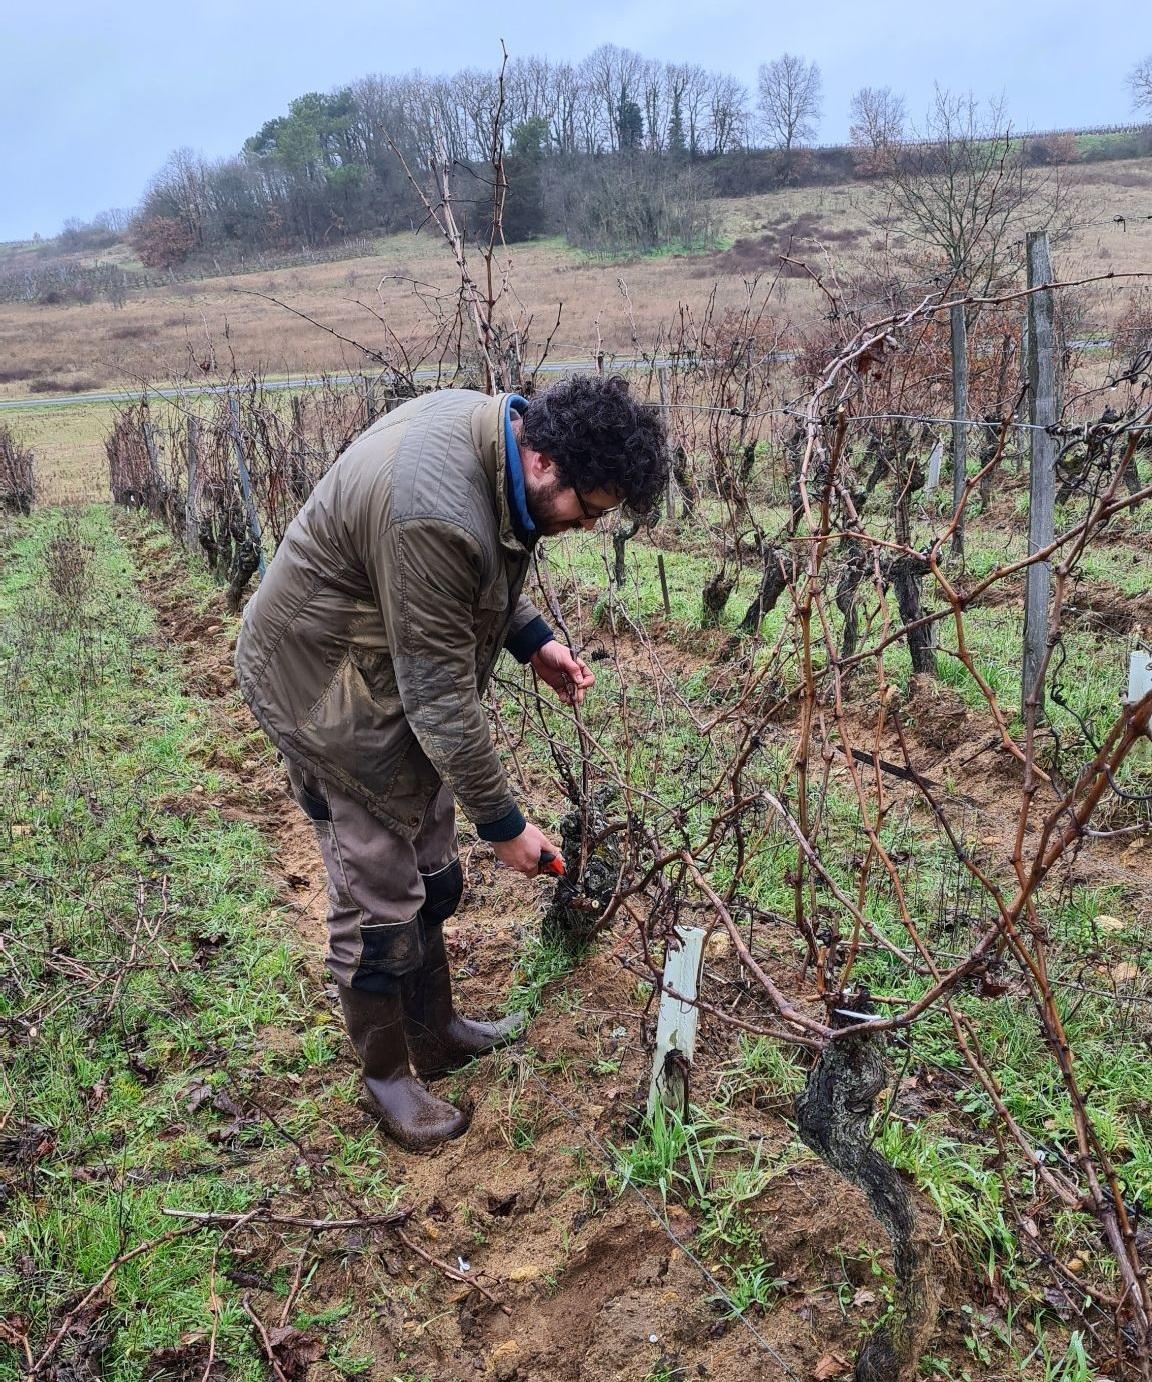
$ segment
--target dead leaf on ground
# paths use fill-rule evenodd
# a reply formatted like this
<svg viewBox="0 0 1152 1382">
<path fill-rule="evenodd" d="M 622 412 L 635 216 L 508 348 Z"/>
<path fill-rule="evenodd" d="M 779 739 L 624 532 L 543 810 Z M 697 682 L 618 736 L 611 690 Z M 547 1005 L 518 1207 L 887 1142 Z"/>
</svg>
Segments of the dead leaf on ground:
<svg viewBox="0 0 1152 1382">
<path fill-rule="evenodd" d="M 227 1373 L 221 1358 L 214 1358 L 209 1366 L 209 1340 L 204 1334 L 191 1333 L 183 1336 L 176 1346 L 156 1350 L 145 1363 L 143 1376 L 146 1382 L 204 1382 L 219 1382 Z"/>
<path fill-rule="evenodd" d="M 22 1350 L 26 1350 L 28 1346 L 28 1323 L 20 1316 L 13 1315 L 6 1318 L 0 1318 L 0 1341 L 15 1348 L 19 1346 Z"/>
<path fill-rule="evenodd" d="M 835 1353 L 829 1353 L 822 1356 L 815 1366 L 812 1375 L 814 1382 L 826 1382 L 830 1379 L 844 1375 L 851 1370 L 851 1364 L 840 1355 Z"/>
<path fill-rule="evenodd" d="M 49 1156 L 55 1151 L 58 1139 L 53 1129 L 34 1123 L 16 1125 L 11 1132 L 0 1137 L 0 1163 L 28 1167 L 32 1166 Z"/>
<path fill-rule="evenodd" d="M 185 1105 L 190 1113 L 194 1113 L 205 1103 L 212 1099 L 213 1093 L 212 1087 L 205 1082 L 200 1081 L 191 1085 L 185 1092 Z"/>
<path fill-rule="evenodd" d="M 321 1340 L 292 1326 L 273 1327 L 267 1331 L 269 1344 L 277 1364 L 287 1382 L 300 1382 L 310 1366 L 320 1360 L 324 1353 L 324 1345 Z"/>
<path fill-rule="evenodd" d="M 1141 976 L 1140 966 L 1132 962 L 1121 962 L 1114 965 L 1101 967 L 1100 972 L 1117 984 L 1132 983 Z"/>
</svg>

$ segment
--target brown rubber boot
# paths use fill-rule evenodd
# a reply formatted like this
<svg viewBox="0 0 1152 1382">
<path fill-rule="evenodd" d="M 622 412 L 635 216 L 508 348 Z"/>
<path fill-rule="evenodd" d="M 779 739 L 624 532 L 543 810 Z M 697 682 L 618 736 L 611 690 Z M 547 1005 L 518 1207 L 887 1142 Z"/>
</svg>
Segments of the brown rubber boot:
<svg viewBox="0 0 1152 1382">
<path fill-rule="evenodd" d="M 376 993 L 338 985 L 338 993 L 347 1029 L 362 1066 L 364 1086 L 382 1131 L 408 1151 L 426 1151 L 462 1134 L 469 1125 L 471 1115 L 432 1095 L 414 1076 L 410 1066 L 400 985 L 398 980 L 394 992 Z"/>
<path fill-rule="evenodd" d="M 413 1068 L 421 1077 L 428 1077 L 455 1069 L 482 1055 L 518 1039 L 527 1024 L 527 1014 L 520 1011 L 495 1022 L 477 1021 L 461 1017 L 454 1009 L 450 972 L 443 934 L 443 923 L 424 922 L 425 956 L 422 967 L 405 975 L 401 981 L 407 1037 Z"/>
</svg>

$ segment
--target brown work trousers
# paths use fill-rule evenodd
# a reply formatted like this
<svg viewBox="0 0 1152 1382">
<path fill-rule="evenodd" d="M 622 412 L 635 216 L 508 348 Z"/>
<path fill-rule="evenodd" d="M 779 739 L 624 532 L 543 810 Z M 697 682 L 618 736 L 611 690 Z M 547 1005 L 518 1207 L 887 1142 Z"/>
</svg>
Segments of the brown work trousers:
<svg viewBox="0 0 1152 1382">
<path fill-rule="evenodd" d="M 387 827 L 367 809 L 332 785 L 286 759 L 290 790 L 295 800 L 312 822 L 327 875 L 329 901 L 327 967 L 338 984 L 378 992 L 387 992 L 398 977 L 420 967 L 424 952 L 423 930 L 419 915 L 426 897 L 426 886 L 448 870 L 458 870 L 453 796 L 443 786 L 429 804 L 415 840 L 410 842 Z"/>
</svg>

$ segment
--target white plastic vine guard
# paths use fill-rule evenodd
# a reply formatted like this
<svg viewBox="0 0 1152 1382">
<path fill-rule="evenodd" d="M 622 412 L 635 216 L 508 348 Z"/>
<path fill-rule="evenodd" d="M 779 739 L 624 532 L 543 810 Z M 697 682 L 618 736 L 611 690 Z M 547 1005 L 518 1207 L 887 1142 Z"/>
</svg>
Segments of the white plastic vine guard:
<svg viewBox="0 0 1152 1382">
<path fill-rule="evenodd" d="M 674 1050 L 689 1066 L 693 1058 L 699 1012 L 693 1001 L 697 998 L 706 932 L 700 928 L 677 928 L 680 945 L 667 951 L 663 973 L 663 988 L 658 1016 L 655 1050 L 646 1112 L 651 1119 L 658 1102 L 680 1113 L 681 1090 L 666 1087 L 665 1073 L 669 1067 L 668 1054 Z"/>
<path fill-rule="evenodd" d="M 1129 705 L 1134 705 L 1152 690 L 1152 656 L 1144 651 L 1131 651 L 1130 656 L 1127 701 Z"/>
</svg>

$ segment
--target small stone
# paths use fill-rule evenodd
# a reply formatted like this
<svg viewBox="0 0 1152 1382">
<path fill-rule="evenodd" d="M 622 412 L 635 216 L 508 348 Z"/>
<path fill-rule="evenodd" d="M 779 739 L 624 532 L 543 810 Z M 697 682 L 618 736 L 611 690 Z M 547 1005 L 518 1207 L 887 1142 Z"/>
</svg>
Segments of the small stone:
<svg viewBox="0 0 1152 1382">
<path fill-rule="evenodd" d="M 1115 932 L 1121 931 L 1125 929 L 1127 924 L 1123 921 L 1111 915 L 1102 914 L 1094 917 L 1093 923 L 1098 929 Z"/>
<path fill-rule="evenodd" d="M 534 1281 L 540 1278 L 543 1274 L 542 1268 L 535 1264 L 525 1264 L 513 1268 L 506 1273 L 507 1280 L 513 1283 L 522 1283 Z"/>
</svg>

